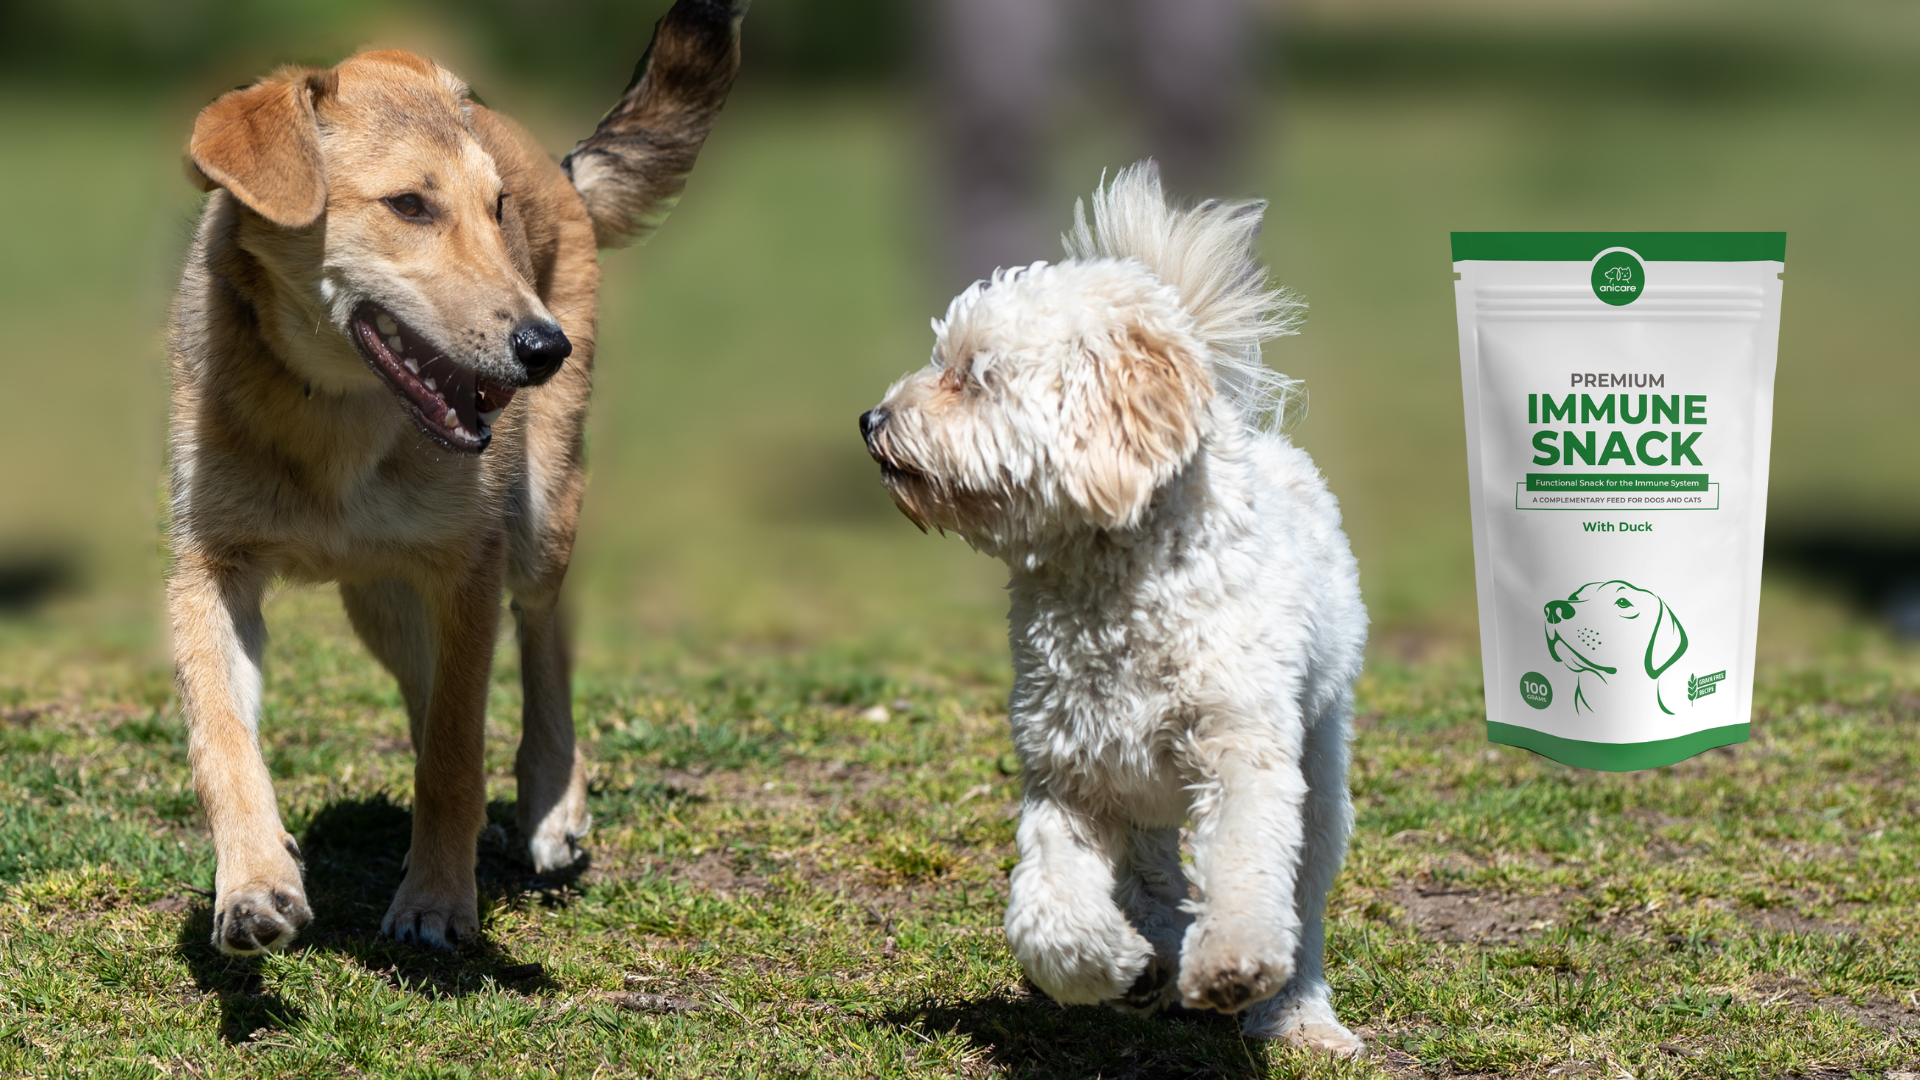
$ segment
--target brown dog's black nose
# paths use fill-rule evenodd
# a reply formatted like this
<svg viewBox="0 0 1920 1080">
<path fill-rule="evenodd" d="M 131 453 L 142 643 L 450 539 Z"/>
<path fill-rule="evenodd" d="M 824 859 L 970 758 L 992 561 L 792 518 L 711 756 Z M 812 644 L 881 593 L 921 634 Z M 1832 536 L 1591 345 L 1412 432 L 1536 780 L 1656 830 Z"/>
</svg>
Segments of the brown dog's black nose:
<svg viewBox="0 0 1920 1080">
<path fill-rule="evenodd" d="M 1550 624 L 1556 624 L 1566 619 L 1570 619 L 1576 614 L 1576 610 L 1570 602 L 1562 600 L 1552 600 L 1545 605 L 1546 618 Z"/>
<path fill-rule="evenodd" d="M 526 322 L 515 328 L 510 339 L 515 358 L 525 368 L 529 385 L 544 383 L 556 372 L 572 351 L 571 343 L 558 325 L 550 322 Z"/>
<path fill-rule="evenodd" d="M 889 411 L 883 407 L 877 407 L 861 414 L 859 421 L 860 428 L 863 438 L 870 439 L 873 435 L 888 419 Z"/>
</svg>

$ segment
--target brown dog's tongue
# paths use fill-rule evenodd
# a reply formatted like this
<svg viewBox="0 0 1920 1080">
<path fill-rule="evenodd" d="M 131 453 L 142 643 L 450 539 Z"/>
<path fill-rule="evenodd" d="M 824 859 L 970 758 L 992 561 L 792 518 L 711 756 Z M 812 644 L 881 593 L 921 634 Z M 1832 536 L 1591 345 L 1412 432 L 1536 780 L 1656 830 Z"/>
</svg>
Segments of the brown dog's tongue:
<svg viewBox="0 0 1920 1080">
<path fill-rule="evenodd" d="M 446 380 L 440 387 L 438 392 L 455 414 L 459 425 L 469 433 L 478 434 L 479 428 L 475 403 L 475 385 L 478 377 L 462 366 L 450 364 Z"/>
<path fill-rule="evenodd" d="M 483 378 L 477 378 L 474 405 L 478 413 L 483 415 L 497 412 L 505 408 L 514 396 L 515 390 Z"/>
</svg>

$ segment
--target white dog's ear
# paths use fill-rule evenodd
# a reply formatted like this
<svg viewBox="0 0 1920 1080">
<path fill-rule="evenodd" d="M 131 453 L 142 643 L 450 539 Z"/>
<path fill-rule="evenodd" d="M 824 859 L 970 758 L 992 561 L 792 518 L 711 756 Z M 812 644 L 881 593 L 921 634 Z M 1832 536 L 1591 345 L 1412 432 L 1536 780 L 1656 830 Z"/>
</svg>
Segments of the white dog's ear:
<svg viewBox="0 0 1920 1080">
<path fill-rule="evenodd" d="M 1176 333 L 1158 332 L 1135 323 L 1114 337 L 1086 343 L 1089 361 L 1079 378 L 1070 378 L 1064 406 L 1068 446 L 1064 447 L 1062 484 L 1068 497 L 1102 528 L 1122 528 L 1135 522 L 1157 489 L 1189 460 L 1198 447 L 1205 410 L 1214 392 L 1198 343 Z"/>
<path fill-rule="evenodd" d="M 1654 631 L 1649 641 L 1644 663 L 1649 678 L 1658 679 L 1688 648 L 1688 637 L 1681 623 L 1662 600 Z"/>
<path fill-rule="evenodd" d="M 204 191 L 221 186 L 254 211 L 283 228 L 302 228 L 314 222 L 326 208 L 326 185 L 313 99 L 331 90 L 336 77 L 330 69 L 277 77 L 225 94 L 208 106 L 197 116 L 188 151 L 189 166 Z"/>
</svg>

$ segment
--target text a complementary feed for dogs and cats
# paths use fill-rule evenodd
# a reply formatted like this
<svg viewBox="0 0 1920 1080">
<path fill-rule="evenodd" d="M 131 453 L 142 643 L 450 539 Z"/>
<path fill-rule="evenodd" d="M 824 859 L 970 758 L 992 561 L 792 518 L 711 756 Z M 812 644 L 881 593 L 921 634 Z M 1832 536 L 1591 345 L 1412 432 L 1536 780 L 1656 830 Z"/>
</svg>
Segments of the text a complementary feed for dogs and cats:
<svg viewBox="0 0 1920 1080">
<path fill-rule="evenodd" d="M 1657 767 L 1748 738 L 1785 241 L 1785 233 L 1453 233 L 1452 242 L 1466 420 L 1473 532 L 1489 738 L 1580 767 L 1616 771 Z"/>
</svg>

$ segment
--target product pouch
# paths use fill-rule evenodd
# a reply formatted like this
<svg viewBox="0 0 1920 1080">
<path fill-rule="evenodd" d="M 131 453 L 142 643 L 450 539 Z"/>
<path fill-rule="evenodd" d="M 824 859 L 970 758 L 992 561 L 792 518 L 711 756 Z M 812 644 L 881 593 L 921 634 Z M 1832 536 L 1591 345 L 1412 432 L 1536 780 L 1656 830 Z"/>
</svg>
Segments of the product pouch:
<svg viewBox="0 0 1920 1080">
<path fill-rule="evenodd" d="M 1662 766 L 1748 738 L 1785 241 L 1785 233 L 1453 233 L 1452 240 L 1467 436 L 1473 534 L 1489 737 L 1580 768 L 1623 771 Z"/>
</svg>

